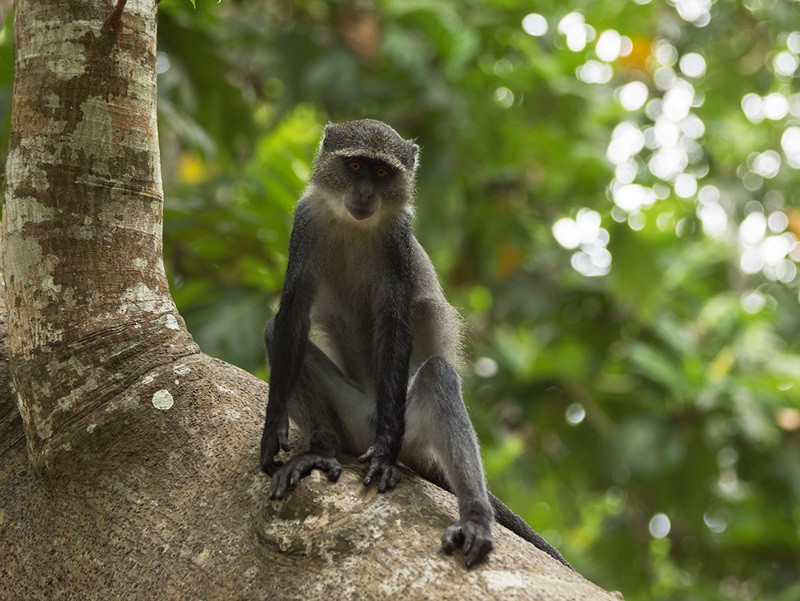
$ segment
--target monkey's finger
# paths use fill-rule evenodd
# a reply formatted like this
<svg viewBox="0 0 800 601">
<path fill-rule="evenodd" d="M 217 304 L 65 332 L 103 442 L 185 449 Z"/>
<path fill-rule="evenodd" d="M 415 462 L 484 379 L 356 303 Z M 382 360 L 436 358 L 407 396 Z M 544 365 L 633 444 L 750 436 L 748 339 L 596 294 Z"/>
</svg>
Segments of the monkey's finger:
<svg viewBox="0 0 800 601">
<path fill-rule="evenodd" d="M 278 472 L 273 478 L 269 491 L 268 498 L 271 500 L 278 500 L 283 498 L 286 496 L 287 488 L 286 475 L 282 472 Z"/>
<path fill-rule="evenodd" d="M 363 481 L 363 485 L 366 487 L 369 487 L 375 474 L 372 470 L 370 470 L 365 477 Z"/>
<path fill-rule="evenodd" d="M 480 561 L 480 560 L 477 556 L 477 554 L 473 552 L 473 553 L 469 554 L 466 556 L 465 565 L 468 569 Z"/>
<path fill-rule="evenodd" d="M 334 482 L 338 481 L 339 477 L 341 476 L 342 470 L 341 465 L 337 462 L 333 465 L 327 470 L 326 474 L 329 481 Z"/>
<path fill-rule="evenodd" d="M 301 467 L 297 466 L 292 469 L 289 475 L 288 480 L 288 488 L 294 487 L 297 483 L 303 476 L 305 472 Z"/>
<path fill-rule="evenodd" d="M 400 471 L 394 466 L 384 466 L 383 471 L 378 491 L 382 493 L 395 487 L 400 478 Z"/>
<path fill-rule="evenodd" d="M 445 553 L 449 555 L 454 551 L 456 547 L 460 547 L 463 541 L 463 535 L 460 524 L 456 523 L 448 527 L 442 535 L 442 547 Z"/>
<path fill-rule="evenodd" d="M 493 547 L 492 540 L 479 535 L 476 538 L 471 550 L 467 555 L 465 564 L 467 568 L 471 568 L 475 564 L 479 563 L 485 559 Z"/>
<path fill-rule="evenodd" d="M 379 482 L 378 491 L 382 493 L 386 492 L 390 487 L 389 482 L 391 474 L 390 473 L 390 469 L 384 469 L 381 475 L 380 484 Z"/>
<path fill-rule="evenodd" d="M 380 465 L 376 460 L 371 463 L 363 482 L 365 484 L 363 485 L 368 487 L 371 483 L 373 479 L 380 471 Z"/>
<path fill-rule="evenodd" d="M 470 551 L 472 548 L 475 541 L 475 533 L 470 528 L 465 536 L 463 546 L 463 550 L 465 555 L 469 555 Z"/>
<path fill-rule="evenodd" d="M 358 461 L 362 463 L 369 461 L 372 457 L 374 453 L 374 447 L 369 447 L 367 451 L 358 457 Z"/>
</svg>

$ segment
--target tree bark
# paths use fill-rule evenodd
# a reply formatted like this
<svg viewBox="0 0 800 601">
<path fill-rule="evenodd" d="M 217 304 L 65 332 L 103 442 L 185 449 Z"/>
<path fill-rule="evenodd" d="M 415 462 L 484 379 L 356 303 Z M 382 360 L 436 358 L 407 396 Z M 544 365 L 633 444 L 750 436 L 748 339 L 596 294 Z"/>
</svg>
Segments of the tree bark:
<svg viewBox="0 0 800 601">
<path fill-rule="evenodd" d="M 24 434 L 21 420 L 14 395 L 12 394 L 9 358 L 7 319 L 4 284 L 2 272 L 0 268 L 0 457 L 2 457 L 3 449 L 8 446 L 24 443 Z M 0 247 L 2 247 L 2 239 L 0 235 Z"/>
<path fill-rule="evenodd" d="M 496 550 L 487 564 L 467 573 L 460 557 L 444 557 L 438 549 L 440 532 L 458 515 L 452 496 L 408 474 L 397 490 L 382 496 L 361 486 L 359 468 L 350 465 L 337 485 L 311 475 L 283 502 L 266 501 L 267 478 L 258 471 L 258 443 L 267 385 L 244 372 L 200 353 L 170 298 L 161 255 L 162 196 L 155 109 L 156 0 L 17 0 L 15 18 L 15 80 L 11 139 L 7 164 L 2 249 L 8 313 L 8 363 L 0 339 L 0 598 L 254 598 L 444 598 L 608 599 L 615 598 L 498 526 Z M 10 394 L 1 368 L 9 367 L 15 394 Z"/>
</svg>

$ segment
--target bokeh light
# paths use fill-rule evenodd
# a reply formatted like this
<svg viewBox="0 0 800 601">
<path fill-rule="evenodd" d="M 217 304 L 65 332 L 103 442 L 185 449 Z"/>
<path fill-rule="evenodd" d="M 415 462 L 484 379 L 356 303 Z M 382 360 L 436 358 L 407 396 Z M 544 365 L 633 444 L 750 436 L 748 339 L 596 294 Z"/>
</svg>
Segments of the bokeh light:
<svg viewBox="0 0 800 601">
<path fill-rule="evenodd" d="M 651 519 L 648 525 L 649 533 L 655 538 L 661 539 L 666 537 L 669 533 L 671 529 L 671 522 L 668 516 L 664 513 L 656 513 Z"/>
<path fill-rule="evenodd" d="M 546 19 L 543 15 L 536 13 L 532 13 L 525 16 L 522 21 L 522 26 L 525 32 L 532 36 L 540 37 L 546 34 L 548 30 L 548 24 Z"/>
<path fill-rule="evenodd" d="M 619 88 L 617 92 L 617 98 L 623 108 L 629 111 L 634 111 L 640 109 L 648 99 L 649 92 L 646 84 L 640 81 L 633 81 Z"/>
<path fill-rule="evenodd" d="M 558 28 L 558 32 L 566 37 L 566 43 L 568 48 L 574 52 L 579 52 L 585 49 L 588 42 L 593 40 L 595 35 L 594 29 L 585 23 L 585 17 L 580 12 L 571 12 L 566 15 L 559 21 Z"/>
</svg>

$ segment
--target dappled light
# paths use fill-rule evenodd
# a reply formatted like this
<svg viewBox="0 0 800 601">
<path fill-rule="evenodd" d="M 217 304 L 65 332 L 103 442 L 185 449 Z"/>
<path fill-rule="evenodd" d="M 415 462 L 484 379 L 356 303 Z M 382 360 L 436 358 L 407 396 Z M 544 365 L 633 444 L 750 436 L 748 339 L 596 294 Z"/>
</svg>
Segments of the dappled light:
<svg viewBox="0 0 800 601">
<path fill-rule="evenodd" d="M 736 237 L 727 235 L 736 218 L 728 203 L 719 204 L 719 191 L 712 185 L 704 187 L 717 192 L 705 194 L 705 199 L 696 195 L 700 185 L 711 176 L 703 146 L 714 142 L 705 139 L 706 125 L 696 111 L 703 107 L 705 78 L 715 84 L 705 59 L 699 51 L 680 52 L 667 38 L 654 38 L 646 72 L 639 72 L 637 76 L 646 78 L 617 85 L 611 63 L 632 52 L 631 39 L 612 29 L 605 30 L 598 37 L 581 12 L 571 12 L 559 20 L 558 31 L 565 37 L 568 50 L 581 53 L 597 37 L 594 49 L 586 52 L 591 58 L 576 70 L 576 78 L 588 84 L 608 84 L 614 87 L 614 97 L 627 112 L 640 114 L 639 120 L 628 116 L 613 129 L 605 156 L 614 167 L 614 177 L 608 188 L 613 204 L 629 215 L 625 221 L 633 231 L 643 228 L 642 212 L 657 208 L 658 201 L 668 199 L 670 185 L 674 197 L 695 203 L 703 232 L 710 237 L 735 242 Z M 771 212 L 773 236 L 765 236 L 766 218 L 763 208 L 755 208 L 741 219 L 738 238 L 739 266 L 744 274 L 762 273 L 768 280 L 790 284 L 796 280 L 797 268 L 793 253 L 798 247 L 796 235 L 787 231 L 788 217 L 781 211 Z M 800 128 L 788 123 L 780 139 L 782 153 L 775 149 L 750 152 L 737 171 L 741 185 L 746 192 L 757 193 L 764 187 L 764 181 L 778 176 L 783 166 L 800 169 Z M 798 94 L 787 96 L 785 91 L 774 91 L 762 96 L 751 92 L 742 97 L 741 106 L 746 119 L 756 125 L 766 120 L 782 122 L 790 115 L 796 116 Z M 800 33 L 794 31 L 783 35 L 787 48 L 776 53 L 771 64 L 775 77 L 782 81 L 792 77 L 800 65 L 798 54 Z M 605 244 L 595 252 L 581 251 L 572 255 L 571 266 L 584 276 L 604 276 L 610 272 L 611 257 Z M 673 3 L 682 19 L 701 27 L 709 24 L 711 4 L 687 1 Z M 553 225 L 553 233 L 559 243 L 567 249 L 578 248 L 569 218 L 562 218 Z M 528 29 L 536 22 L 538 31 L 547 32 L 542 15 L 528 15 Z M 650 84 L 660 96 L 651 97 L 647 77 Z M 761 234 L 756 225 L 764 221 Z M 615 218 L 610 206 L 607 216 Z"/>
</svg>

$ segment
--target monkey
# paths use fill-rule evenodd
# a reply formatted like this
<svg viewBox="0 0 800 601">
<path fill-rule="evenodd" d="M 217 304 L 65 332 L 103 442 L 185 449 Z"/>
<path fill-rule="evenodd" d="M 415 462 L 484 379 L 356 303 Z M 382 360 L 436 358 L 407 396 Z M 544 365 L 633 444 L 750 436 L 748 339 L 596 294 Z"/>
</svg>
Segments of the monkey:
<svg viewBox="0 0 800 601">
<path fill-rule="evenodd" d="M 457 496 L 459 517 L 441 536 L 442 548 L 448 555 L 458 548 L 463 551 L 467 569 L 485 559 L 493 547 L 491 525 L 495 518 L 570 568 L 563 556 L 502 503 L 488 493 L 476 435 L 464 404 L 458 367 L 462 366 L 462 323 L 459 314 L 446 299 L 431 261 L 413 234 L 415 183 L 419 146 L 379 120 L 363 119 L 325 126 L 308 185 L 297 204 L 289 243 L 288 262 L 277 314 L 268 323 L 264 336 L 270 373 L 269 397 L 260 450 L 260 467 L 272 477 L 268 497 L 282 500 L 298 481 L 315 469 L 324 472 L 329 480 L 337 481 L 342 471 L 338 458 L 343 452 L 356 455 L 365 466 L 364 487 L 376 483 L 381 494 L 395 487 L 400 479 L 399 462 Z M 282 463 L 275 459 L 280 449 L 288 452 L 288 417 L 300 427 L 309 449 Z"/>
</svg>

